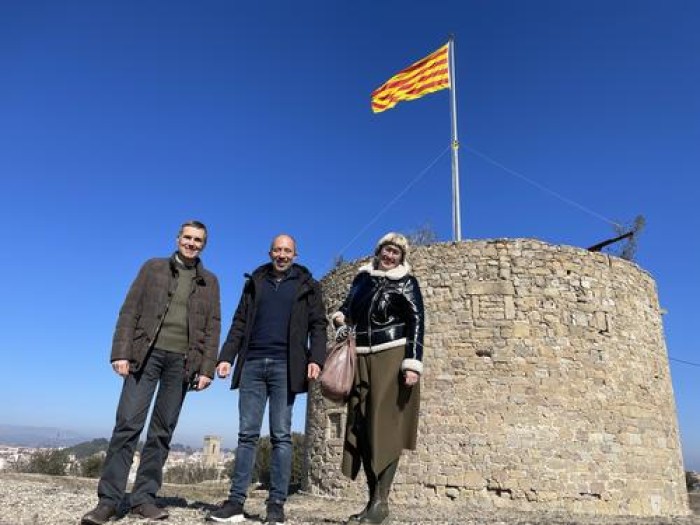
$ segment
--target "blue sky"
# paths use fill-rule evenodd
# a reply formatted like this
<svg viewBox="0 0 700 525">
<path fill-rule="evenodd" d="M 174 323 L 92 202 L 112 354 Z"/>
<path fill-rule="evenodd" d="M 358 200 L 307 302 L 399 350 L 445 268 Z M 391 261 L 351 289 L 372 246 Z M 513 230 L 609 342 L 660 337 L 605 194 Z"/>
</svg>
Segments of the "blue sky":
<svg viewBox="0 0 700 525">
<path fill-rule="evenodd" d="M 678 408 L 687 468 L 700 469 L 700 367 L 697 353 L 699 222 L 696 214 L 700 160 L 700 3 L 691 0 L 485 1 L 195 1 L 44 2 L 30 0 L 0 3 L 0 167 L 9 291 L 1 307 L 6 374 L 0 385 L 0 423 L 73 428 L 95 437 L 109 437 L 121 383 L 107 364 L 112 332 L 125 292 L 145 258 L 170 254 L 178 224 L 192 217 L 208 223 L 211 239 L 203 260 L 221 278 L 224 332 L 239 298 L 244 273 L 264 261 L 271 236 L 285 230 L 298 238 L 300 261 L 321 278 L 338 255 L 351 259 L 367 254 L 379 236 L 389 230 L 410 231 L 429 223 L 442 241 L 451 239 L 449 154 L 441 155 L 450 143 L 449 96 L 444 90 L 378 115 L 370 112 L 369 93 L 396 72 L 444 44 L 449 33 L 455 34 L 463 237 L 469 239 L 529 237 L 584 248 L 614 235 L 609 220 L 626 222 L 643 213 L 648 223 L 640 239 L 637 261 L 657 280 Z M 203 434 L 222 434 L 225 446 L 235 446 L 237 396 L 220 380 L 206 393 L 189 397 L 174 440 L 199 444 Z M 296 407 L 295 426 L 303 429 L 304 400 Z"/>
</svg>

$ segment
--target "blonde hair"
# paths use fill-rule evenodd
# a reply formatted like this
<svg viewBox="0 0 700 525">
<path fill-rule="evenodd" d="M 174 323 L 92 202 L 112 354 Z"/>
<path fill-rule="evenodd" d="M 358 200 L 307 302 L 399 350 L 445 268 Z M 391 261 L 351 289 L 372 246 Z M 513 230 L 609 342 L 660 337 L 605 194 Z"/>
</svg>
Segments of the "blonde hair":
<svg viewBox="0 0 700 525">
<path fill-rule="evenodd" d="M 402 254 L 401 263 L 405 263 L 409 252 L 409 241 L 404 235 L 396 232 L 389 232 L 380 238 L 376 245 L 374 254 L 375 258 L 378 257 L 381 250 L 384 246 L 390 244 L 395 246 L 401 250 Z"/>
</svg>

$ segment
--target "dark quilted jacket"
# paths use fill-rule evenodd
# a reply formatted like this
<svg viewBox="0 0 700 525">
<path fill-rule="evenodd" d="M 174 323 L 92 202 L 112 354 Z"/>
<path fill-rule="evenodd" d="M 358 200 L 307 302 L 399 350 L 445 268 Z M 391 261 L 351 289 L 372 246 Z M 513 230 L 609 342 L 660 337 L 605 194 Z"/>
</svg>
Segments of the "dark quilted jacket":
<svg viewBox="0 0 700 525">
<path fill-rule="evenodd" d="M 155 339 L 177 283 L 177 270 L 173 256 L 169 258 L 155 258 L 147 261 L 141 268 L 137 277 L 131 286 L 120 311 L 113 339 L 111 361 L 126 359 L 130 361 L 131 372 L 138 372 L 143 365 L 149 349 Z M 196 266 L 196 276 L 193 281 L 193 290 L 189 297 L 188 308 L 189 347 L 187 355 L 186 373 L 188 378 L 198 374 L 213 378 L 215 371 L 221 324 L 219 283 L 215 275 L 205 269 L 199 261 Z"/>
</svg>

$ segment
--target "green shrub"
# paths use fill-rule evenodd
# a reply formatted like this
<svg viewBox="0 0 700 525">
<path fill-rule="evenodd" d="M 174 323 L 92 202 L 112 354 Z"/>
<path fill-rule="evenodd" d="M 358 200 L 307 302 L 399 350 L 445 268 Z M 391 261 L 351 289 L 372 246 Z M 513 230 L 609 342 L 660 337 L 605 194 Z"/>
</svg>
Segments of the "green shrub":
<svg viewBox="0 0 700 525">
<path fill-rule="evenodd" d="M 264 436 L 259 439 L 256 455 L 252 478 L 253 483 L 260 483 L 263 489 L 269 489 L 270 485 L 270 469 L 272 449 L 271 441 L 269 436 Z M 290 481 L 290 493 L 298 491 L 301 485 L 303 470 L 304 435 L 300 433 L 292 433 L 293 452 L 292 461 L 292 469 Z M 227 463 L 227 470 L 229 477 L 232 475 L 234 461 Z"/>
<path fill-rule="evenodd" d="M 164 481 L 169 483 L 180 484 L 194 484 L 209 480 L 214 480 L 218 479 L 219 472 L 216 468 L 206 467 L 196 464 L 180 465 L 170 467 L 164 474 Z"/>
<path fill-rule="evenodd" d="M 21 472 L 44 474 L 58 476 L 62 476 L 66 475 L 66 471 L 68 466 L 69 460 L 67 452 L 59 449 L 51 449 L 47 450 L 40 450 L 33 453 L 27 461 L 18 465 L 18 470 Z"/>
<path fill-rule="evenodd" d="M 104 461 L 104 454 L 95 454 L 80 461 L 80 475 L 84 477 L 91 478 L 98 478 L 100 477 Z"/>
</svg>

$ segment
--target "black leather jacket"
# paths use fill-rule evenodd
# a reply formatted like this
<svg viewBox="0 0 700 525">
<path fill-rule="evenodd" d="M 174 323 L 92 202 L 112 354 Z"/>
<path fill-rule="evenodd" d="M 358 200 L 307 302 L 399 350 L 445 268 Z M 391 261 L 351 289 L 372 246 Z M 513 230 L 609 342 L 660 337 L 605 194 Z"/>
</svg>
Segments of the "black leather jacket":
<svg viewBox="0 0 700 525">
<path fill-rule="evenodd" d="M 409 274 L 410 267 L 403 265 L 387 272 L 375 270 L 370 264 L 360 268 L 352 284 L 349 292 L 339 311 L 343 313 L 346 323 L 355 326 L 358 353 L 371 353 L 405 344 L 405 358 L 401 368 L 422 372 L 424 324 L 424 312 L 422 296 L 418 282 L 415 277 Z"/>
</svg>

